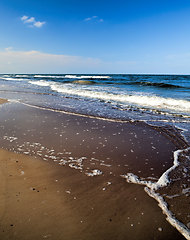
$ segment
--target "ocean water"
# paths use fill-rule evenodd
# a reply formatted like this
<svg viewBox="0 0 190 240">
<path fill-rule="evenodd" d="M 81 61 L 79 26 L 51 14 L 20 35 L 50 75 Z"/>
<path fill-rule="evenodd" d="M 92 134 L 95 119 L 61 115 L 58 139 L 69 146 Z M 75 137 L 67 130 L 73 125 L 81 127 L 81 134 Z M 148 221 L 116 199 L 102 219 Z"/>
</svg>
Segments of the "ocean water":
<svg viewBox="0 0 190 240">
<path fill-rule="evenodd" d="M 186 140 L 190 143 L 190 76 L 184 75 L 123 75 L 119 74 L 109 75 L 94 75 L 64 74 L 55 75 L 45 74 L 41 75 L 29 74 L 5 74 L 0 76 L 0 96 L 7 96 L 11 99 L 37 106 L 88 115 L 112 119 L 133 120 L 144 121 L 152 125 L 172 127 L 178 129 Z M 35 93 L 35 99 L 32 97 Z"/>
<path fill-rule="evenodd" d="M 190 166 L 189 162 L 190 156 L 190 76 L 184 75 L 108 75 L 95 75 L 63 74 L 55 75 L 45 74 L 41 75 L 29 74 L 0 74 L 0 98 L 7 98 L 13 102 L 41 109 L 46 109 L 54 111 L 58 114 L 65 112 L 75 115 L 89 116 L 94 117 L 79 123 L 79 119 L 76 120 L 76 126 L 80 125 L 85 126 L 85 133 L 89 138 L 87 142 L 91 141 L 93 146 L 94 141 L 87 123 L 95 118 L 109 119 L 109 122 L 117 122 L 112 136 L 122 134 L 116 130 L 120 129 L 123 122 L 131 122 L 136 121 L 159 127 L 172 133 L 172 138 L 177 140 L 181 139 L 184 147 L 180 143 L 180 148 L 173 152 L 173 166 L 167 168 L 164 157 L 164 153 L 161 148 L 157 153 L 162 154 L 163 162 L 163 173 L 158 176 L 151 175 L 145 178 L 139 175 L 141 171 L 134 174 L 125 164 L 126 170 L 125 174 L 121 175 L 127 182 L 137 184 L 144 185 L 147 194 L 156 199 L 171 225 L 175 227 L 188 239 L 190 239 L 190 216 L 189 212 L 190 182 L 189 178 Z M 1 117 L 1 121 L 4 125 L 1 126 L 2 136 L 0 136 L 1 144 L 7 146 L 7 141 L 11 150 L 31 155 L 35 154 L 40 157 L 44 155 L 44 160 L 51 160 L 55 161 L 61 165 L 67 165 L 72 168 L 85 172 L 83 161 L 90 156 L 74 156 L 67 141 L 71 137 L 68 126 L 70 117 L 63 123 L 51 118 L 51 114 L 44 115 L 44 121 L 37 123 L 35 122 L 38 117 L 30 108 L 31 114 L 22 116 L 15 114 L 17 110 L 14 104 L 11 110 L 11 106 L 5 115 Z M 46 130 L 45 124 L 47 120 L 52 127 L 49 131 L 48 144 L 51 144 L 51 135 L 55 137 L 60 144 L 57 148 L 66 147 L 62 149 L 54 149 L 50 146 L 43 144 L 42 132 L 35 130 L 41 128 Z M 90 177 L 102 175 L 101 166 L 110 167 L 112 163 L 106 166 L 103 160 L 94 158 L 94 155 L 89 161 L 101 162 L 98 169 L 92 169 L 84 174 Z M 29 126 L 34 126 L 29 129 L 25 126 L 24 131 L 18 131 L 22 129 L 17 118 L 17 126 L 11 126 L 15 116 L 20 117 L 21 126 L 25 120 Z M 101 147 L 108 145 L 108 139 L 103 136 L 99 136 L 97 144 L 102 144 Z M 127 130 L 124 136 L 126 140 L 134 137 L 134 143 L 138 138 L 134 133 Z M 157 151 L 152 141 L 152 134 L 150 140 L 151 151 Z M 84 142 L 79 144 L 84 150 L 87 146 L 84 138 Z M 93 132 L 98 128 L 97 123 L 94 121 Z M 34 138 L 34 142 L 29 142 L 27 137 L 29 133 L 30 139 Z M 118 146 L 114 146 L 119 153 L 120 142 L 117 142 Z M 143 129 L 141 133 L 146 135 L 148 130 Z M 182 222 L 178 221 L 178 217 L 183 215 Z M 76 133 L 76 144 L 78 144 L 77 137 L 80 131 Z M 35 143 L 35 136 L 40 141 Z M 168 208 L 168 201 L 173 208 Z M 145 168 L 147 169 L 148 162 L 145 162 Z M 132 147 L 126 151 L 133 151 Z M 138 147 L 141 148 L 140 139 Z M 7 130 L 7 126 L 13 127 Z M 172 181 L 172 187 L 168 184 Z M 57 124 L 52 121 L 58 121 Z M 184 212 L 184 206 L 187 206 Z M 139 153 L 143 152 L 142 148 Z M 154 169 L 150 166 L 151 171 Z"/>
</svg>

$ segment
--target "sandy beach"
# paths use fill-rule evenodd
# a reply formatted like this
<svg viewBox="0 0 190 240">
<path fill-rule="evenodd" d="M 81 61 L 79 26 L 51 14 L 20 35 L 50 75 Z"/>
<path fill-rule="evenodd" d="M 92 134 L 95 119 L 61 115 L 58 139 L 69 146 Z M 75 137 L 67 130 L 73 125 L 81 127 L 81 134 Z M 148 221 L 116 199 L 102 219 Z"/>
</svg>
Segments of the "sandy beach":
<svg viewBox="0 0 190 240">
<path fill-rule="evenodd" d="M 158 206 L 157 202 L 146 194 L 143 186 L 128 183 L 120 176 L 130 171 L 146 179 L 151 176 L 155 180 L 159 178 L 162 173 L 173 164 L 173 153 L 177 148 L 170 138 L 156 129 L 149 127 L 144 124 L 132 123 L 110 122 L 97 119 L 53 112 L 28 107 L 20 104 L 9 103 L 1 105 L 3 114 L 0 118 L 1 133 L 0 168 L 0 183 L 1 187 L 0 202 L 1 215 L 0 220 L 0 239 L 17 239 L 21 240 L 38 239 L 66 240 L 73 239 L 131 239 L 185 239 L 179 232 L 166 221 L 166 217 Z M 2 103 L 7 101 L 1 100 Z"/>
<path fill-rule="evenodd" d="M 116 1 L 42 0 L 25 1 L 7 0 L 0 0 L 0 186 L 0 240 L 178 240 L 190 240 L 190 46 L 190 33 L 189 29 L 190 15 L 190 0 L 163 1 L 121 0 Z"/>
</svg>

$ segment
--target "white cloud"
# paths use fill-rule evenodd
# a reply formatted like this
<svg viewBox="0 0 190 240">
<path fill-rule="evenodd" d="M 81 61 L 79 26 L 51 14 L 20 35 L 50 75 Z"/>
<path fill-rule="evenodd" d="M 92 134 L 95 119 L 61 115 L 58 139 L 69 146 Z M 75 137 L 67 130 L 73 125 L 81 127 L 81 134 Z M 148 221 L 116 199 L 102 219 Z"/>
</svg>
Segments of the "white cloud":
<svg viewBox="0 0 190 240">
<path fill-rule="evenodd" d="M 28 16 L 24 15 L 25 16 L 21 17 L 21 20 L 24 21 L 28 19 Z"/>
<path fill-rule="evenodd" d="M 136 72 L 132 69 L 135 69 L 137 62 L 107 62 L 100 60 L 102 59 L 95 58 L 76 56 L 62 55 L 45 53 L 33 50 L 29 51 L 15 51 L 8 48 L 8 50 L 2 51 L 0 53 L 0 73 L 115 73 L 129 72 L 129 70 Z"/>
<path fill-rule="evenodd" d="M 27 19 L 23 22 L 28 23 L 35 23 L 35 18 L 33 17 L 31 17 Z"/>
<path fill-rule="evenodd" d="M 46 22 L 45 21 L 41 22 L 43 21 L 36 21 L 34 17 L 29 17 L 25 15 L 21 17 L 21 21 L 25 24 L 26 24 L 30 27 L 34 27 L 41 28 Z"/>
<path fill-rule="evenodd" d="M 99 22 L 103 22 L 104 21 L 101 17 L 101 19 L 97 16 L 93 16 L 91 17 L 85 18 L 84 21 L 89 22 L 90 21 Z"/>
<path fill-rule="evenodd" d="M 97 16 L 91 16 L 93 17 L 85 18 L 84 21 L 90 21 L 97 18 Z"/>
<path fill-rule="evenodd" d="M 14 51 L 10 49 L 9 51 L 5 50 L 5 51 L 0 52 L 0 73 L 20 73 L 18 72 L 27 73 L 68 73 L 77 72 L 81 73 L 85 71 L 93 71 L 93 69 L 98 69 L 98 66 L 101 66 L 101 61 L 98 59 L 76 56 L 63 55 L 51 54 L 41 52 L 33 50 L 31 51 Z"/>
<path fill-rule="evenodd" d="M 45 21 L 43 22 L 38 21 L 34 23 L 34 26 L 39 28 L 43 26 L 45 23 Z"/>
</svg>

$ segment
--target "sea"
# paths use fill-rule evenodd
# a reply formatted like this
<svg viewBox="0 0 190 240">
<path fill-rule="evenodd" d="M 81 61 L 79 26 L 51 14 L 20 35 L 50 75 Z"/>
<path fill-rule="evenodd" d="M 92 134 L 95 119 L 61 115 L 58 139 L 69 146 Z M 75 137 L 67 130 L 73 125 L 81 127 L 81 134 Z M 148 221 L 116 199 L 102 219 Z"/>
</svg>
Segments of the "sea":
<svg viewBox="0 0 190 240">
<path fill-rule="evenodd" d="M 173 166 L 164 170 L 163 174 L 157 179 L 142 179 L 130 172 L 122 176 L 127 182 L 137 184 L 144 185 L 147 194 L 156 199 L 167 219 L 186 239 L 190 239 L 190 215 L 189 211 L 190 183 L 189 177 L 190 165 L 190 75 L 175 75 L 105 74 L 0 74 L 0 98 L 7 98 L 11 103 L 19 104 L 60 113 L 65 113 L 116 122 L 138 122 L 149 125 L 154 128 L 168 131 L 174 142 L 179 140 L 183 142 L 180 148 L 173 152 Z M 26 137 L 29 133 L 33 139 L 34 133 L 38 135 L 40 140 L 41 132 L 36 132 L 35 125 L 40 123 L 32 123 L 29 115 L 25 118 L 28 122 L 34 124 L 32 129 L 29 129 L 24 125 L 25 132 L 20 133 L 21 126 L 13 126 L 14 117 L 10 113 L 16 109 L 4 107 L 4 116 L 1 114 L 1 121 L 5 126 L 1 125 L 1 145 L 9 143 L 9 150 L 18 151 L 31 155 L 36 151 L 38 156 L 42 156 L 43 151 L 46 151 L 44 160 L 51 159 L 58 162 L 63 165 L 67 164 L 71 167 L 76 169 L 81 170 L 83 166 L 83 162 L 86 157 L 75 158 L 75 156 L 64 156 L 63 159 L 58 159 L 58 154 L 72 154 L 64 148 L 62 153 L 58 153 L 50 146 L 48 148 L 38 142 L 29 143 Z M 167 200 L 172 202 L 173 206 L 181 207 L 181 211 L 185 209 L 184 216 L 185 225 L 176 218 L 167 204 Z M 167 187 L 170 181 L 171 173 L 176 187 L 171 191 L 170 185 L 166 192 L 159 192 L 160 188 Z M 54 131 L 54 136 L 63 139 L 57 126 L 64 127 L 62 123 L 57 125 L 49 132 Z M 103 174 L 99 169 L 95 169 L 87 176 L 97 176 Z M 48 139 L 49 144 L 52 143 L 51 136 Z M 17 137 L 15 133 L 22 135 Z M 38 119 L 37 115 L 32 117 Z M 93 158 L 93 161 L 100 161 Z M 182 207 L 187 205 L 186 209 Z M 108 139 L 104 139 L 106 143 Z"/>
<path fill-rule="evenodd" d="M 103 118 L 137 121 L 142 121 L 152 125 L 158 126 L 171 127 L 179 130 L 187 142 L 190 143 L 190 75 L 146 75 L 124 74 L 105 74 L 103 75 L 91 74 L 6 74 L 0 74 L 0 97 L 7 97 L 12 100 L 44 108 L 48 108 L 56 110 Z M 35 98 L 33 97 L 35 93 Z"/>
</svg>

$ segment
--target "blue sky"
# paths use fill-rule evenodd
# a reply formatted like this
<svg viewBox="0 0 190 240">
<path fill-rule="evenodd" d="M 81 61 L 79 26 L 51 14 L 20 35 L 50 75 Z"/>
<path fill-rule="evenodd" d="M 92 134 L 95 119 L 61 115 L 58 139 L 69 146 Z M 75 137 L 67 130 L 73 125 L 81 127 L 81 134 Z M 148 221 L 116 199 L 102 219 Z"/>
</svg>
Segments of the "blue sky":
<svg viewBox="0 0 190 240">
<path fill-rule="evenodd" d="M 0 73 L 171 73 L 190 74 L 190 0 L 129 0 L 101 0 L 93 0 L 89 1 L 83 0 L 37 0 L 30 1 L 22 0 L 0 0 Z"/>
</svg>

